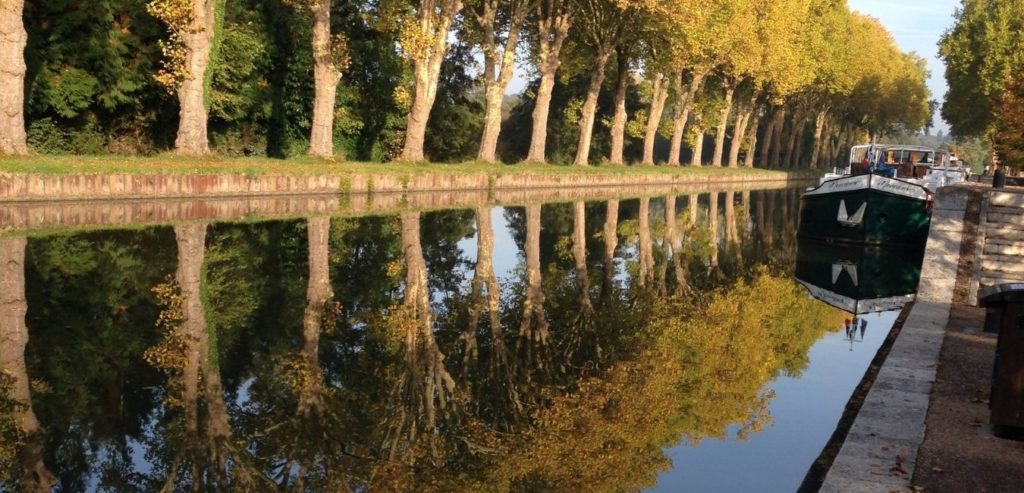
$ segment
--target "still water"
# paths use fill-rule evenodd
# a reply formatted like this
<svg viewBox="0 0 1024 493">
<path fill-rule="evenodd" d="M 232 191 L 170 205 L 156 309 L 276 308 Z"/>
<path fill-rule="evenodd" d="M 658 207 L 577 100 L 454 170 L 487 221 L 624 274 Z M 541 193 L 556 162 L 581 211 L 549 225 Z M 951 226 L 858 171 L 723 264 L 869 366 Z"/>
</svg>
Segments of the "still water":
<svg viewBox="0 0 1024 493">
<path fill-rule="evenodd" d="M 851 314 L 815 299 L 792 277 L 797 261 L 796 223 L 799 189 L 712 192 L 432 210 L 399 205 L 372 215 L 322 213 L 292 219 L 199 220 L 94 230 L 53 227 L 0 237 L 0 367 L 0 489 L 78 491 L 666 491 L 793 491 L 835 428 L 843 407 L 895 318 L 895 311 L 866 315 L 851 334 L 842 328 Z"/>
</svg>

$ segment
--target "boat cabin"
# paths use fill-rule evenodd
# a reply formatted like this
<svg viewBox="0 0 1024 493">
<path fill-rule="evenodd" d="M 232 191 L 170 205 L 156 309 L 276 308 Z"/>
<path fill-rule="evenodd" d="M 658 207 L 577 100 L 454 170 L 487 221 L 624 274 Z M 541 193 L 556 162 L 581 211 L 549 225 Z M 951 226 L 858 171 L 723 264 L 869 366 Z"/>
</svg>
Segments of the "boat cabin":
<svg viewBox="0 0 1024 493">
<path fill-rule="evenodd" d="M 850 175 L 859 175 L 871 173 L 896 178 L 923 178 L 928 172 L 929 168 L 935 165 L 938 153 L 932 148 L 904 145 L 860 145 L 851 148 L 849 171 Z"/>
</svg>

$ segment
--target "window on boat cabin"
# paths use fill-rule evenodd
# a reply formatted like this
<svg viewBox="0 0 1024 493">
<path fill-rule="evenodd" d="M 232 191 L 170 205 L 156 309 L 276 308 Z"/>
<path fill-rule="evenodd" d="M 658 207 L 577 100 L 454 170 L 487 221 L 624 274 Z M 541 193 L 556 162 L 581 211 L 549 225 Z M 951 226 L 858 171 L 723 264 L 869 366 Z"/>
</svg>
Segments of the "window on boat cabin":
<svg viewBox="0 0 1024 493">
<path fill-rule="evenodd" d="M 930 151 L 903 149 L 891 149 L 886 152 L 886 164 L 929 164 L 934 162 L 934 153 Z"/>
</svg>

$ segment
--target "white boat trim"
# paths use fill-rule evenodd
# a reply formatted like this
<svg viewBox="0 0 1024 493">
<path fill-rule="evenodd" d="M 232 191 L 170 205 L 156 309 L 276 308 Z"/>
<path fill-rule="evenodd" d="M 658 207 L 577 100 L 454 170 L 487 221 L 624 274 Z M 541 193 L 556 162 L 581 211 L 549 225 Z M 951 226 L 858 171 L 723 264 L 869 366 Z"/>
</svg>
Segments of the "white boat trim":
<svg viewBox="0 0 1024 493">
<path fill-rule="evenodd" d="M 811 196 L 872 189 L 891 194 L 924 201 L 928 199 L 928 190 L 924 186 L 904 180 L 869 174 L 832 179 L 804 193 L 804 197 Z"/>
<path fill-rule="evenodd" d="M 870 313 L 889 311 L 902 308 L 905 304 L 915 300 L 915 294 L 910 294 L 863 300 L 857 300 L 811 284 L 801 280 L 796 280 L 805 287 L 812 296 L 834 307 L 856 315 Z"/>
</svg>

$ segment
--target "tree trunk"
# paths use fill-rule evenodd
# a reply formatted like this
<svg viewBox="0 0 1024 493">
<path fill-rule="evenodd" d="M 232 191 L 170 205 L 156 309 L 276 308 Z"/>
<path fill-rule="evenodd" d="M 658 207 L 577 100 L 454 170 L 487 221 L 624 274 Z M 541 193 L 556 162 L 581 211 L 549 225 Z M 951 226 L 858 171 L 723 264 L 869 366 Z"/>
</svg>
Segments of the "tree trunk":
<svg viewBox="0 0 1024 493">
<path fill-rule="evenodd" d="M 769 150 L 769 160 L 768 167 L 775 169 L 779 168 L 782 151 L 782 135 L 784 127 L 785 117 L 786 112 L 785 107 L 780 105 L 775 110 L 773 117 L 773 123 L 774 129 L 771 134 L 771 138 Z M 769 143 L 766 138 L 765 144 Z"/>
<path fill-rule="evenodd" d="M 334 145 L 333 141 L 336 92 L 341 74 L 334 63 L 330 25 L 331 0 L 321 0 L 312 3 L 313 15 L 312 49 L 314 64 L 314 100 L 309 152 L 313 156 L 329 158 L 333 156 Z"/>
<path fill-rule="evenodd" d="M 758 111 L 756 107 L 751 115 L 751 121 L 749 124 L 747 150 L 744 159 L 744 166 L 750 168 L 754 168 L 754 158 L 756 149 L 757 141 L 758 127 L 760 119 L 758 115 Z"/>
<path fill-rule="evenodd" d="M 661 120 L 663 114 L 666 101 L 669 94 L 667 80 L 663 73 L 657 73 L 655 77 L 651 104 L 646 126 L 646 130 L 644 144 L 644 151 L 642 164 L 649 165 L 654 165 L 654 149 Z"/>
<path fill-rule="evenodd" d="M 611 147 L 609 159 L 609 164 L 620 165 L 624 163 L 624 151 L 625 129 L 627 117 L 626 98 L 629 79 L 629 60 L 625 49 L 620 46 L 617 50 L 617 73 L 616 90 L 614 98 L 614 111 L 611 130 Z"/>
<path fill-rule="evenodd" d="M 187 73 L 178 90 L 179 108 L 179 126 L 175 145 L 177 154 L 190 155 L 201 155 L 209 153 L 207 130 L 206 83 L 210 63 L 215 32 L 216 18 L 215 0 L 194 0 L 192 4 L 192 18 L 189 29 L 181 34 L 181 39 L 187 51 L 185 65 Z"/>
<path fill-rule="evenodd" d="M 560 64 L 561 49 L 568 34 L 571 19 L 568 13 L 563 11 L 555 12 L 558 8 L 558 1 L 546 0 L 539 9 L 538 32 L 540 38 L 538 42 L 539 60 L 538 66 L 541 74 L 541 80 L 536 97 L 534 110 L 532 116 L 532 129 L 531 142 L 527 160 L 541 163 L 546 162 L 546 148 L 547 128 L 553 89 Z"/>
<path fill-rule="evenodd" d="M 437 59 L 437 64 L 426 61 L 419 61 L 414 63 L 415 91 L 413 102 L 407 120 L 406 136 L 401 158 L 405 161 L 425 161 L 424 147 L 425 143 L 425 132 L 429 117 L 437 92 L 441 58 Z"/>
<path fill-rule="evenodd" d="M 496 151 L 501 128 L 502 104 L 504 97 L 504 91 L 505 87 L 495 84 L 485 89 L 485 100 L 484 125 L 480 146 L 477 158 L 481 161 L 488 162 L 496 162 Z"/>
<path fill-rule="evenodd" d="M 611 46 L 604 45 L 599 48 L 594 61 L 595 65 L 591 73 L 587 95 L 581 111 L 579 123 L 579 135 L 577 151 L 574 164 L 578 166 L 588 166 L 591 143 L 596 114 L 598 99 L 605 75 L 605 68 L 611 52 Z"/>
<path fill-rule="evenodd" d="M 698 131 L 694 142 L 690 166 L 702 166 L 702 156 L 704 144 L 705 134 L 703 123 L 698 120 L 694 123 L 698 126 Z"/>
<path fill-rule="evenodd" d="M 448 37 L 451 24 L 462 7 L 462 0 L 440 0 L 436 2 L 424 2 L 420 4 L 417 21 L 419 34 L 425 37 L 426 45 L 421 55 L 415 57 L 413 62 L 414 90 L 413 102 L 407 120 L 405 141 L 401 157 L 403 161 L 423 161 L 426 126 L 436 97 L 441 66 L 448 47 Z M 439 8 L 440 12 L 435 12 L 435 8 Z"/>
<path fill-rule="evenodd" d="M 484 24 L 484 86 L 485 100 L 484 125 L 478 157 L 481 161 L 490 162 L 496 161 L 496 150 L 501 129 L 502 105 L 507 86 L 511 80 L 514 72 L 515 56 L 521 30 L 528 5 L 523 2 L 516 3 L 510 12 L 509 29 L 500 56 L 497 50 L 497 44 L 493 27 L 497 13 L 497 2 L 486 4 L 481 24 Z"/>
<path fill-rule="evenodd" d="M 541 80 L 536 97 L 535 106 L 532 117 L 533 123 L 531 142 L 527 160 L 533 162 L 546 163 L 546 148 L 547 126 L 553 89 L 557 71 L 544 68 L 541 74 Z"/>
<path fill-rule="evenodd" d="M 794 118 L 789 138 L 787 143 L 786 160 L 786 166 L 791 169 L 800 166 L 801 160 L 803 135 L 805 131 L 805 121 L 802 116 L 798 116 L 794 111 Z"/>
<path fill-rule="evenodd" d="M 715 141 L 714 153 L 711 165 L 715 167 L 721 167 L 724 153 L 724 147 L 728 124 L 730 114 L 732 110 L 735 89 L 732 84 L 727 84 L 725 91 L 725 105 L 721 112 L 718 125 Z M 737 132 L 734 128 L 734 134 Z"/>
<path fill-rule="evenodd" d="M 27 35 L 23 22 L 23 12 L 24 0 L 0 0 L 0 155 L 23 155 L 28 153 L 24 115 L 24 89 L 26 69 L 24 54 L 27 39 Z"/>
<path fill-rule="evenodd" d="M 821 109 L 816 116 L 813 149 L 809 165 L 812 168 L 818 168 L 818 162 L 822 147 L 824 143 L 822 139 L 823 131 L 827 114 L 827 109 Z"/>
<path fill-rule="evenodd" d="M 614 254 L 618 244 L 617 230 L 618 226 L 619 200 L 612 199 L 607 202 L 605 223 L 603 229 L 604 251 L 604 276 L 602 288 L 602 297 L 606 298 L 611 295 L 612 288 L 616 271 Z"/>
<path fill-rule="evenodd" d="M 772 110 L 766 124 L 764 134 L 761 140 L 762 146 L 759 159 L 761 168 L 771 168 L 771 147 L 774 140 L 774 136 L 777 130 L 776 127 L 778 120 L 778 113 L 781 107 L 775 106 Z"/>
<path fill-rule="evenodd" d="M 750 120 L 756 106 L 756 100 L 757 98 L 756 93 L 751 98 L 750 102 L 742 111 L 738 113 L 735 121 L 733 138 L 731 142 L 728 161 L 728 167 L 733 168 L 738 167 L 739 163 L 739 153 L 747 133 Z"/>
<path fill-rule="evenodd" d="M 686 94 L 681 94 L 682 85 L 682 73 L 680 73 L 676 86 L 677 89 L 676 94 L 677 99 L 674 106 L 673 121 L 673 134 L 671 140 L 668 165 L 673 166 L 679 166 L 681 158 L 682 144 L 682 140 L 689 115 L 692 103 L 697 93 L 701 88 L 707 73 L 705 70 L 694 70 L 693 79 Z"/>
<path fill-rule="evenodd" d="M 0 240 L 0 373 L 14 380 L 8 398 L 17 405 L 11 414 L 18 433 L 23 439 L 18 449 L 17 458 L 21 471 L 20 485 L 23 492 L 49 492 L 56 483 L 56 478 L 45 465 L 43 457 L 42 428 L 33 410 L 29 376 L 25 360 L 25 348 L 30 337 L 26 323 L 27 303 L 25 291 L 25 252 L 27 240 L 23 237 Z"/>
</svg>

